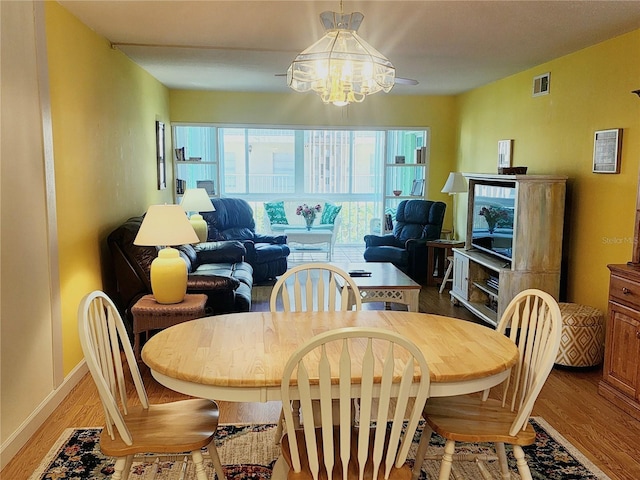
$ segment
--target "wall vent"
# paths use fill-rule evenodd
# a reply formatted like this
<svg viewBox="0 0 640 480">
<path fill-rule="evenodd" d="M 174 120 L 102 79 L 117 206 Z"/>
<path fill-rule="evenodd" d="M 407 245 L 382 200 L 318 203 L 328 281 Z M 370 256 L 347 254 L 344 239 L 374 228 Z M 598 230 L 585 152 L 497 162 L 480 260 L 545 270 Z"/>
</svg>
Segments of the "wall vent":
<svg viewBox="0 0 640 480">
<path fill-rule="evenodd" d="M 549 93 L 550 83 L 550 74 L 548 71 L 547 73 L 534 77 L 533 82 L 533 92 L 532 96 L 534 97 L 543 95 L 547 95 Z"/>
</svg>

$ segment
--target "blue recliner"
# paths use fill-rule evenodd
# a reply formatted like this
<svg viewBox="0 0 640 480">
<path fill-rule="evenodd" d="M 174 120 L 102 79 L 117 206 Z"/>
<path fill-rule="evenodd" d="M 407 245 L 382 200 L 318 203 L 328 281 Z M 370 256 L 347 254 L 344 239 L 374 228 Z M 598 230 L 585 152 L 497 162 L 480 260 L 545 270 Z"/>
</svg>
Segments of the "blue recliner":
<svg viewBox="0 0 640 480">
<path fill-rule="evenodd" d="M 286 242 L 286 236 L 282 235 L 276 236 L 259 234 L 255 232 L 255 222 L 252 208 L 245 200 L 236 198 L 213 198 L 212 202 L 215 208 L 214 212 L 200 212 L 208 225 L 208 241 L 237 240 L 243 243 L 247 251 L 245 260 L 253 267 L 253 279 L 255 283 L 273 279 L 287 271 L 287 258 L 291 252 Z"/>
<path fill-rule="evenodd" d="M 403 200 L 397 207 L 393 233 L 381 236 L 375 235 L 365 235 L 364 239 L 366 247 L 364 257 L 367 262 L 390 262 L 418 282 L 423 282 L 427 276 L 427 256 L 426 241 L 440 238 L 446 207 L 445 203 L 441 202 L 424 200 Z"/>
</svg>

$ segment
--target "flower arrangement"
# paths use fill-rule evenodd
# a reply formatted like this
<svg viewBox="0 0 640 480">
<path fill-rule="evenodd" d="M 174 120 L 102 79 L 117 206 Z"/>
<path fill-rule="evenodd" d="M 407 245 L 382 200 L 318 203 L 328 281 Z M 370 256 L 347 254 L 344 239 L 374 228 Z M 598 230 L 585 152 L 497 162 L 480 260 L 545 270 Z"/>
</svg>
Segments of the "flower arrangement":
<svg viewBox="0 0 640 480">
<path fill-rule="evenodd" d="M 296 211 L 296 215 L 301 215 L 305 219 L 306 225 L 308 230 L 310 230 L 313 223 L 316 217 L 316 214 L 320 212 L 322 207 L 318 204 L 312 207 L 311 207 L 306 204 L 302 204 L 297 207 Z"/>
<path fill-rule="evenodd" d="M 509 216 L 509 212 L 504 208 L 500 207 L 488 206 L 490 207 L 482 207 L 479 212 L 479 215 L 484 217 L 487 223 L 489 233 L 493 233 L 497 225 L 498 226 L 504 226 L 509 224 L 510 220 Z"/>
</svg>

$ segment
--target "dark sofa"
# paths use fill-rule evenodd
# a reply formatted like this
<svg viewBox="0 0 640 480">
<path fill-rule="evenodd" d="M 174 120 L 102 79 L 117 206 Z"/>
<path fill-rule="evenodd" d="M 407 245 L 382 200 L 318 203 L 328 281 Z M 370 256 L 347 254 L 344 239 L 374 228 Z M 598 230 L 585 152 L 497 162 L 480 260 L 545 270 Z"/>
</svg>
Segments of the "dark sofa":
<svg viewBox="0 0 640 480">
<path fill-rule="evenodd" d="M 215 208 L 214 212 L 200 212 L 208 225 L 208 241 L 235 240 L 241 241 L 247 251 L 245 259 L 253 268 L 253 278 L 256 283 L 274 279 L 287 271 L 287 258 L 291 252 L 286 242 L 286 236 L 282 235 L 273 236 L 256 233 L 255 228 L 254 212 L 251 207 L 245 200 L 236 198 L 213 198 L 212 202 Z"/>
<path fill-rule="evenodd" d="M 253 284 L 253 270 L 250 264 L 244 261 L 246 250 L 243 244 L 237 241 L 222 241 L 176 247 L 187 264 L 188 276 L 187 293 L 205 293 L 208 298 L 206 306 L 206 314 L 216 314 L 251 311 L 251 292 Z M 129 327 L 132 325 L 131 308 L 140 297 L 151 293 L 150 274 L 151 263 L 157 256 L 157 248 L 133 245 L 144 216 L 137 216 L 129 219 L 108 235 L 107 242 L 111 255 L 116 287 L 114 300 L 125 316 Z"/>
</svg>

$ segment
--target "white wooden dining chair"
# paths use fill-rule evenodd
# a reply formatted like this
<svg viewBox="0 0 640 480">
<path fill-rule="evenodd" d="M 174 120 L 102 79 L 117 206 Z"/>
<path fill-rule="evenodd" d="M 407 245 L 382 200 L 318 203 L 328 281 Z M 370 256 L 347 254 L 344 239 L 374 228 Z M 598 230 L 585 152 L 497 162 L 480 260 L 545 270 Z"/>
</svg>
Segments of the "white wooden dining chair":
<svg viewBox="0 0 640 480">
<path fill-rule="evenodd" d="M 325 263 L 308 263 L 291 268 L 278 279 L 273 288 L 270 299 L 270 311 L 274 312 L 280 310 L 289 311 L 343 311 L 355 309 L 361 310 L 361 297 L 360 292 L 353 278 L 345 271 L 333 265 Z"/>
<path fill-rule="evenodd" d="M 98 391 L 104 409 L 106 425 L 100 436 L 100 448 L 103 454 L 116 458 L 113 480 L 127 480 L 135 454 L 149 453 L 156 454 L 160 457 L 191 452 L 198 480 L 207 480 L 201 449 L 206 446 L 219 479 L 225 480 L 225 475 L 214 442 L 214 437 L 218 424 L 219 411 L 216 402 L 204 399 L 192 399 L 156 405 L 150 405 L 131 345 L 121 318 L 113 302 L 102 291 L 95 291 L 86 295 L 79 304 L 78 323 L 81 346 L 89 369 Z M 128 397 L 122 358 L 124 354 L 137 395 L 137 402 Z"/>
<path fill-rule="evenodd" d="M 562 322 L 559 306 L 553 297 L 547 293 L 536 289 L 529 289 L 518 294 L 509 304 L 496 329 L 510 337 L 519 349 L 519 361 L 512 369 L 510 377 L 500 386 L 493 388 L 499 393 L 488 398 L 490 392 L 486 391 L 481 395 L 465 395 L 453 397 L 431 398 L 423 411 L 426 423 L 417 453 L 413 475 L 416 479 L 421 469 L 432 430 L 444 437 L 446 441 L 440 469 L 439 480 L 449 479 L 453 460 L 470 460 L 478 462 L 483 479 L 491 478 L 482 461 L 498 459 L 500 466 L 502 480 L 511 478 L 507 463 L 505 444 L 512 445 L 520 477 L 525 480 L 532 478 L 522 447 L 535 443 L 535 432 L 528 421 L 536 399 L 553 366 L 559 346 Z M 495 444 L 497 456 L 481 457 L 470 455 L 454 456 L 456 442 L 489 442 Z"/>
<path fill-rule="evenodd" d="M 299 398 L 303 418 L 319 417 L 319 427 L 312 422 L 303 422 L 303 429 L 297 429 L 291 409 L 285 409 L 286 434 L 282 437 L 282 454 L 274 466 L 272 478 L 345 480 L 359 478 L 410 479 L 411 472 L 406 459 L 428 395 L 430 382 L 428 365 L 421 351 L 408 339 L 392 331 L 377 328 L 347 327 L 326 332 L 314 337 L 292 354 L 284 368 L 281 389 L 283 405 L 289 405 L 292 400 Z M 354 398 L 359 400 L 359 425 L 354 422 Z"/>
<path fill-rule="evenodd" d="M 362 305 L 360 291 L 354 280 L 348 273 L 336 266 L 324 263 L 308 263 L 291 268 L 281 276 L 273 287 L 270 299 L 270 312 L 283 311 L 287 312 L 314 311 L 335 311 L 360 310 Z M 280 439 L 284 426 L 284 419 L 282 411 L 281 413 L 275 435 L 276 443 Z M 298 402 L 293 402 L 294 408 L 298 406 Z"/>
</svg>

